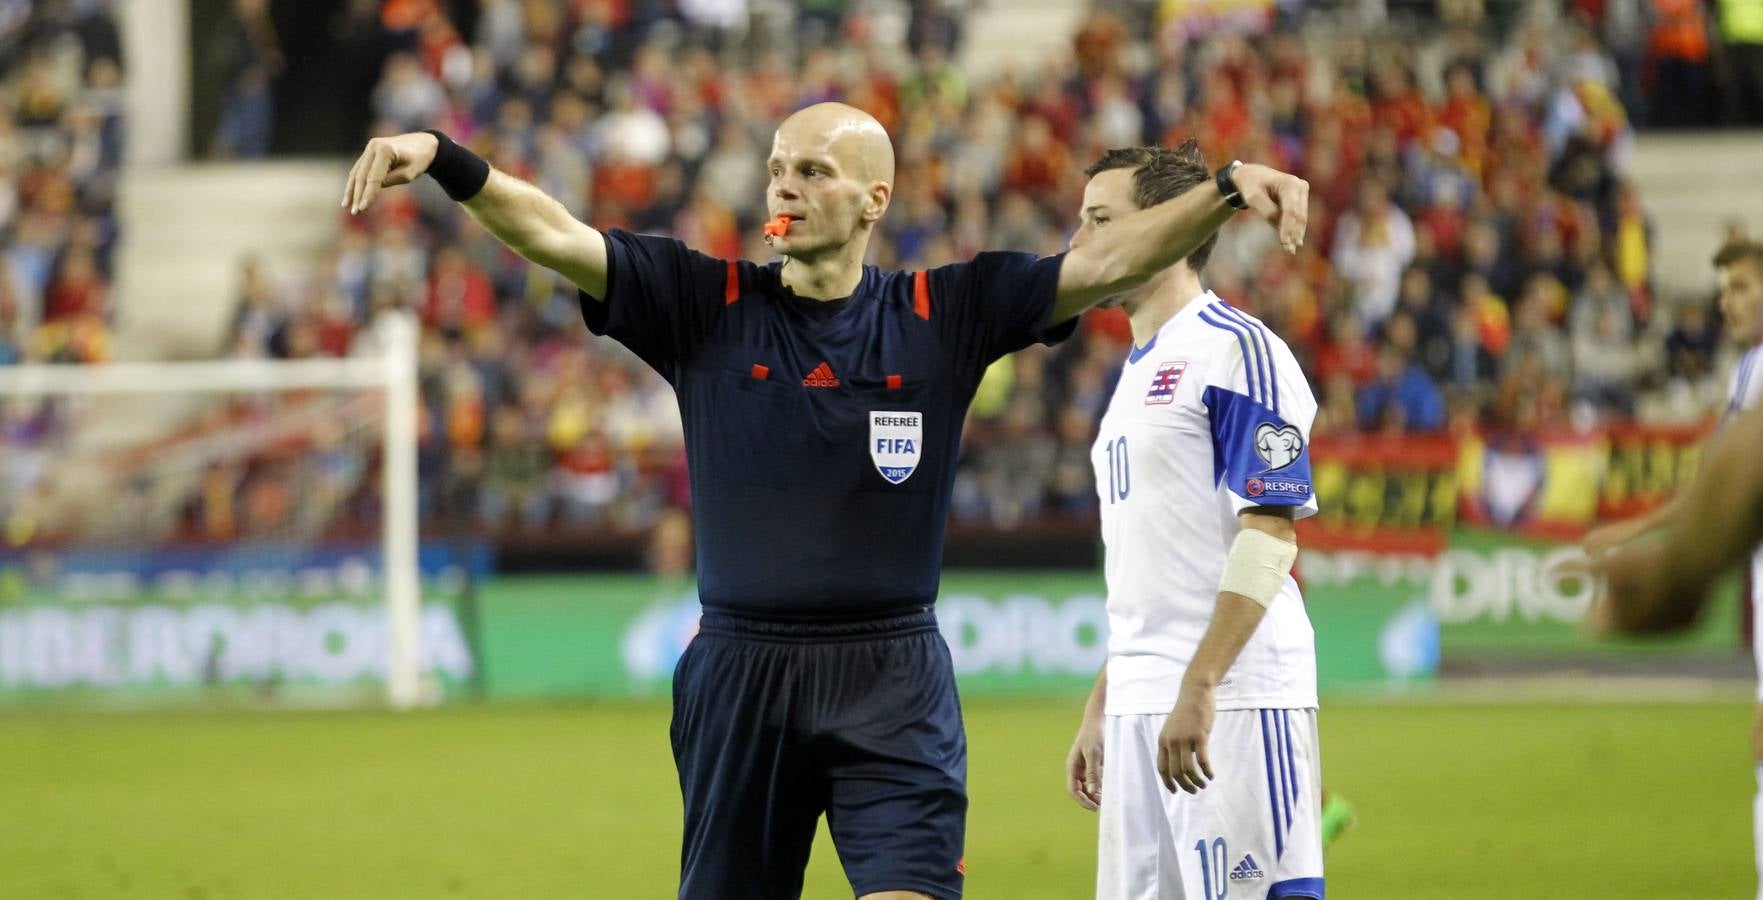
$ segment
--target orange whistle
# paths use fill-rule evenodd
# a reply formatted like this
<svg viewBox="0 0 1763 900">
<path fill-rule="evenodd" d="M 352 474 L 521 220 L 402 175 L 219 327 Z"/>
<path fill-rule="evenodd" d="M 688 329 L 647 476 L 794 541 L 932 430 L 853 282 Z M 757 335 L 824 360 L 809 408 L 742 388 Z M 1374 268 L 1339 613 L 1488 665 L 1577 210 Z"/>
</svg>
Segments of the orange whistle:
<svg viewBox="0 0 1763 900">
<path fill-rule="evenodd" d="M 766 237 L 786 236 L 788 228 L 794 217 L 788 214 L 781 214 L 773 220 L 766 223 L 763 227 L 763 232 Z"/>
</svg>

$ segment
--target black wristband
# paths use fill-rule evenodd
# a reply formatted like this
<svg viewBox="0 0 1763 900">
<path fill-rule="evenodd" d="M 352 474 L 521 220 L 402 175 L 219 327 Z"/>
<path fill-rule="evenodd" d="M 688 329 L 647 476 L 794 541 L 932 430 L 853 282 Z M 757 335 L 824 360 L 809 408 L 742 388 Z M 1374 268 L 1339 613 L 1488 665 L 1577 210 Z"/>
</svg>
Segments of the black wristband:
<svg viewBox="0 0 1763 900">
<path fill-rule="evenodd" d="M 491 170 L 489 163 L 468 149 L 459 145 L 443 132 L 428 128 L 425 133 L 432 135 L 439 141 L 436 154 L 427 171 L 453 201 L 466 202 L 480 192 L 487 181 Z"/>
<path fill-rule="evenodd" d="M 1216 184 L 1228 205 L 1235 210 L 1244 210 L 1249 208 L 1234 180 L 1234 173 L 1244 164 L 1240 161 L 1233 161 L 1218 170 L 1215 177 Z"/>
</svg>

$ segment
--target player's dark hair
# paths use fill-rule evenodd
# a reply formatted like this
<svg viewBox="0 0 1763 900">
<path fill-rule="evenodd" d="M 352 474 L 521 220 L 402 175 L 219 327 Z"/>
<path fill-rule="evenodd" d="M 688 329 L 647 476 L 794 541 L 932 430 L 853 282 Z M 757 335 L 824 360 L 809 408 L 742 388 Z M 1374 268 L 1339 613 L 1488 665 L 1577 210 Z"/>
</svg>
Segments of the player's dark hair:
<svg viewBox="0 0 1763 900">
<path fill-rule="evenodd" d="M 1720 248 L 1713 260 L 1713 265 L 1717 268 L 1724 268 L 1742 260 L 1749 259 L 1757 268 L 1759 273 L 1763 273 L 1763 242 L 1742 240 L 1735 240 L 1727 243 Z"/>
<path fill-rule="evenodd" d="M 1143 210 L 1181 195 L 1194 188 L 1211 182 L 1214 176 L 1195 140 L 1189 139 L 1176 149 L 1153 146 L 1110 149 L 1084 171 L 1089 178 L 1101 172 L 1118 169 L 1132 169 L 1134 176 L 1134 202 Z M 1216 241 L 1215 232 L 1186 257 L 1187 264 L 1197 275 L 1203 272 Z"/>
</svg>

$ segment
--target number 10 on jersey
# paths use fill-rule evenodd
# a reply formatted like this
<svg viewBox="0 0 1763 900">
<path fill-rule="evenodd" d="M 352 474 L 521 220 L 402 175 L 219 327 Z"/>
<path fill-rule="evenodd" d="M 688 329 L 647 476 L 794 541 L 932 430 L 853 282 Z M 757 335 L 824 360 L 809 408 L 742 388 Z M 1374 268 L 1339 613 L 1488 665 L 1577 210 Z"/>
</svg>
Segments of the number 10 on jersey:
<svg viewBox="0 0 1763 900">
<path fill-rule="evenodd" d="M 1105 448 L 1109 466 L 1109 478 L 1108 503 L 1111 505 L 1127 498 L 1130 487 L 1130 473 L 1127 452 L 1127 439 L 1123 436 L 1108 442 Z"/>
</svg>

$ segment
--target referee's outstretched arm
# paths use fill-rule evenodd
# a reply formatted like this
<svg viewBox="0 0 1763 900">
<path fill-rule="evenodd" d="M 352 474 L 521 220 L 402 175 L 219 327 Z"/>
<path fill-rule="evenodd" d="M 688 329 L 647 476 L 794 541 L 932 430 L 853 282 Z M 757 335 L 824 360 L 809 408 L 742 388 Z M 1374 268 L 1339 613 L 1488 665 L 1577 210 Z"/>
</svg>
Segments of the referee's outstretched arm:
<svg viewBox="0 0 1763 900">
<path fill-rule="evenodd" d="M 562 204 L 528 183 L 500 172 L 441 133 L 433 130 L 372 139 L 352 167 L 341 202 L 353 215 L 369 209 L 383 188 L 407 184 L 426 172 L 485 229 L 527 260 L 559 272 L 594 299 L 605 297 L 607 253 L 603 235 L 572 216 Z M 1232 164 L 1213 186 L 1203 186 L 1160 204 L 1121 218 L 1110 230 L 1109 240 L 1090 242 L 1070 252 L 1061 266 L 1056 298 L 1048 318 L 1049 323 L 1064 322 L 1105 299 L 1137 286 L 1184 258 L 1214 233 L 1236 209 L 1251 209 L 1278 230 L 1282 246 L 1293 253 L 1302 245 L 1307 223 L 1309 184 L 1296 176 L 1264 166 Z"/>
<path fill-rule="evenodd" d="M 607 253 L 604 238 L 597 230 L 573 217 L 562 204 L 531 184 L 491 168 L 485 162 L 437 132 L 428 131 L 371 139 L 350 171 L 341 204 L 354 215 L 369 209 L 383 188 L 407 184 L 426 172 L 484 228 L 525 259 L 560 273 L 594 299 L 604 298 L 606 287 Z"/>
</svg>

